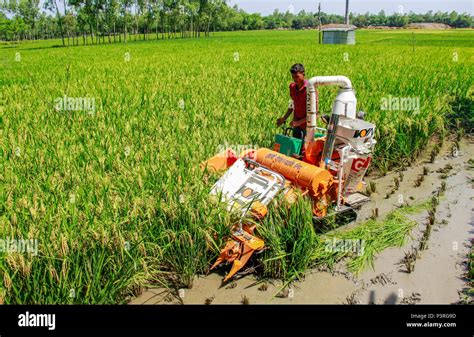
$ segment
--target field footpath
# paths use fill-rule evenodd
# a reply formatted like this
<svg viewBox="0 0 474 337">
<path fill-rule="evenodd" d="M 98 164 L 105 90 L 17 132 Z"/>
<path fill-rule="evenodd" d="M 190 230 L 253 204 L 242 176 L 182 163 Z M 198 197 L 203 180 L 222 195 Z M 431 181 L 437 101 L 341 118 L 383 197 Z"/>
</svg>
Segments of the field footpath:
<svg viewBox="0 0 474 337">
<path fill-rule="evenodd" d="M 374 208 L 378 208 L 380 218 L 399 206 L 400 196 L 411 204 L 428 200 L 441 186 L 445 180 L 446 190 L 437 209 L 435 222 L 426 250 L 421 251 L 414 265 L 414 271 L 407 273 L 405 267 L 399 263 L 407 252 L 418 245 L 427 221 L 428 212 L 425 210 L 409 216 L 419 223 L 412 232 L 411 237 L 402 248 L 389 248 L 375 256 L 374 269 L 368 268 L 356 276 L 347 271 L 344 261 L 339 262 L 332 271 L 312 270 L 306 274 L 304 280 L 293 283 L 281 292 L 281 281 L 271 280 L 260 281 L 253 275 L 246 276 L 221 287 L 222 274 L 215 272 L 203 277 L 196 277 L 192 289 L 170 290 L 163 288 L 149 288 L 140 296 L 132 300 L 129 304 L 237 304 L 241 303 L 260 304 L 354 304 L 358 303 L 393 304 L 429 304 L 434 303 L 447 304 L 456 303 L 462 298 L 462 290 L 467 286 L 466 271 L 463 262 L 469 250 L 468 243 L 474 231 L 474 165 L 468 163 L 469 159 L 474 159 L 474 138 L 463 139 L 458 153 L 453 157 L 452 142 L 446 140 L 433 164 L 429 161 L 429 151 L 425 151 L 410 167 L 403 171 L 403 178 L 398 189 L 386 199 L 386 193 L 394 187 L 394 178 L 400 176 L 398 172 L 391 172 L 382 177 L 372 179 L 376 184 L 376 192 L 372 194 L 371 199 L 358 213 L 358 220 L 345 227 L 352 228 L 370 217 Z M 414 187 L 418 176 L 423 174 L 423 167 L 428 168 L 429 172 L 419 187 Z M 448 164 L 452 166 L 448 173 L 435 172 L 444 169 Z"/>
</svg>

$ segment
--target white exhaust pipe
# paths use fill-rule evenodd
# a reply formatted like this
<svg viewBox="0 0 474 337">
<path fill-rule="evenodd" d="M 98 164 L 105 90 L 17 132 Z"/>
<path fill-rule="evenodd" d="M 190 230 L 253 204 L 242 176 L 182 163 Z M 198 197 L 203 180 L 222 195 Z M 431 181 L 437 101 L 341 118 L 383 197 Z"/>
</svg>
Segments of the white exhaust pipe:
<svg viewBox="0 0 474 337">
<path fill-rule="evenodd" d="M 331 85 L 338 85 L 340 89 L 333 106 L 332 113 L 345 116 L 351 118 L 356 118 L 356 98 L 353 90 L 351 81 L 346 76 L 318 76 L 311 78 L 308 82 L 308 87 L 309 93 L 307 97 L 307 130 L 305 139 L 305 143 L 313 141 L 315 132 L 316 124 L 317 101 L 316 96 L 316 86 Z"/>
<path fill-rule="evenodd" d="M 312 86 L 312 87 L 326 85 L 337 85 L 342 88 L 345 89 L 352 89 L 352 85 L 350 80 L 347 77 L 343 76 L 317 76 L 312 78 L 307 82 Z"/>
</svg>

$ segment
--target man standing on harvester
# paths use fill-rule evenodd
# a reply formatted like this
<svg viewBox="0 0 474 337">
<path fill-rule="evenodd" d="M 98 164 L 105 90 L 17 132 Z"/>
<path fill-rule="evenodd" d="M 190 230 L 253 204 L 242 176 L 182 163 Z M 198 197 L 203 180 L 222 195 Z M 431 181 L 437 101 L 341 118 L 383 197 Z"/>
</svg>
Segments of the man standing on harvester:
<svg viewBox="0 0 474 337">
<path fill-rule="evenodd" d="M 306 134 L 306 106 L 307 102 L 306 89 L 308 81 L 305 78 L 305 70 L 303 64 L 297 63 L 290 68 L 290 73 L 292 74 L 293 82 L 289 85 L 291 100 L 290 105 L 285 115 L 277 120 L 277 126 L 280 126 L 284 124 L 289 116 L 293 113 L 293 119 L 290 126 L 293 128 L 293 137 L 298 138 L 303 140 Z"/>
</svg>

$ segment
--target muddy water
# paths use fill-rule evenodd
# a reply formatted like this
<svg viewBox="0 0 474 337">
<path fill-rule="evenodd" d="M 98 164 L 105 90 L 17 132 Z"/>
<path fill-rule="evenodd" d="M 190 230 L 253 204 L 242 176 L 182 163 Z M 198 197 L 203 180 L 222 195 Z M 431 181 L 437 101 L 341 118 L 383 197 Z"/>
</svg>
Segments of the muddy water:
<svg viewBox="0 0 474 337">
<path fill-rule="evenodd" d="M 256 279 L 252 276 L 245 277 L 220 288 L 221 284 L 222 276 L 217 274 L 211 274 L 207 277 L 195 278 L 192 289 L 186 289 L 176 296 L 168 296 L 166 299 L 166 294 L 156 295 L 160 290 L 154 289 L 150 289 L 140 297 L 131 302 L 143 304 L 173 303 L 196 304 L 204 304 L 208 298 L 214 304 L 229 304 L 242 303 L 246 298 L 250 304 L 268 304 L 291 303 L 299 304 L 324 303 L 342 303 L 354 290 L 354 283 L 340 276 L 333 276 L 328 273 L 320 273 L 307 275 L 304 282 L 300 282 L 289 289 L 279 291 L 281 285 L 278 281 L 272 284 L 267 282 L 265 290 L 261 287 L 263 283 L 256 283 Z M 333 293 L 335 287 L 339 292 L 336 296 Z"/>
<path fill-rule="evenodd" d="M 283 285 L 278 281 L 259 283 L 251 274 L 221 288 L 222 275 L 216 273 L 196 278 L 192 289 L 185 289 L 174 295 L 170 294 L 166 289 L 154 288 L 148 289 L 139 297 L 130 302 L 134 304 L 161 304 L 170 303 L 203 304 L 207 301 L 216 304 L 233 304 L 245 302 L 252 304 L 330 304 L 353 303 L 454 303 L 460 300 L 460 290 L 466 286 L 465 271 L 461 263 L 468 252 L 468 240 L 474 236 L 474 190 L 473 185 L 474 171 L 468 168 L 467 161 L 474 156 L 474 143 L 464 140 L 457 156 L 452 157 L 451 144 L 447 141 L 434 163 L 428 163 L 428 152 L 414 164 L 403 172 L 404 177 L 398 190 L 386 199 L 386 193 L 394 187 L 393 177 L 399 177 L 399 173 L 390 173 L 383 177 L 373 179 L 376 183 L 376 193 L 372 194 L 370 202 L 363 206 L 359 213 L 358 221 L 347 226 L 352 228 L 372 215 L 372 209 L 377 208 L 381 218 L 404 202 L 412 203 L 426 200 L 440 187 L 443 180 L 436 171 L 448 164 L 453 166 L 446 179 L 446 192 L 437 209 L 436 220 L 426 249 L 422 251 L 415 263 L 415 270 L 408 274 L 400 262 L 406 253 L 413 247 L 417 247 L 427 222 L 427 212 L 423 211 L 413 217 L 418 223 L 406 245 L 400 248 L 389 248 L 377 255 L 373 269 L 367 269 L 357 277 L 347 272 L 343 263 L 339 264 L 332 273 L 319 271 L 309 271 L 303 280 L 281 290 Z M 423 171 L 423 166 L 427 167 L 430 172 L 419 187 L 414 187 L 414 182 Z"/>
</svg>

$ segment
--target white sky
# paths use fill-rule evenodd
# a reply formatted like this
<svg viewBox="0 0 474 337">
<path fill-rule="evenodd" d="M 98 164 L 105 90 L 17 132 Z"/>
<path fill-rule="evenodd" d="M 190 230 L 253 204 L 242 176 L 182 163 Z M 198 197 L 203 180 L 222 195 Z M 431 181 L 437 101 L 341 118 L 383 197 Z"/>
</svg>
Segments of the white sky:
<svg viewBox="0 0 474 337">
<path fill-rule="evenodd" d="M 473 14 L 474 10 L 474 0 L 378 0 L 350 0 L 349 5 L 350 12 L 359 13 L 367 13 L 365 12 L 377 13 L 383 9 L 386 14 L 390 14 L 402 11 L 406 13 L 410 11 L 417 13 L 424 13 L 430 10 L 436 11 L 449 12 L 454 10 L 458 12 L 465 12 Z M 258 12 L 264 15 L 271 14 L 276 7 L 282 12 L 289 10 L 297 13 L 301 10 L 316 12 L 319 2 L 321 2 L 321 11 L 328 13 L 344 15 L 345 7 L 345 0 L 228 0 L 228 4 L 232 6 L 236 4 L 245 11 L 251 13 Z"/>
</svg>

